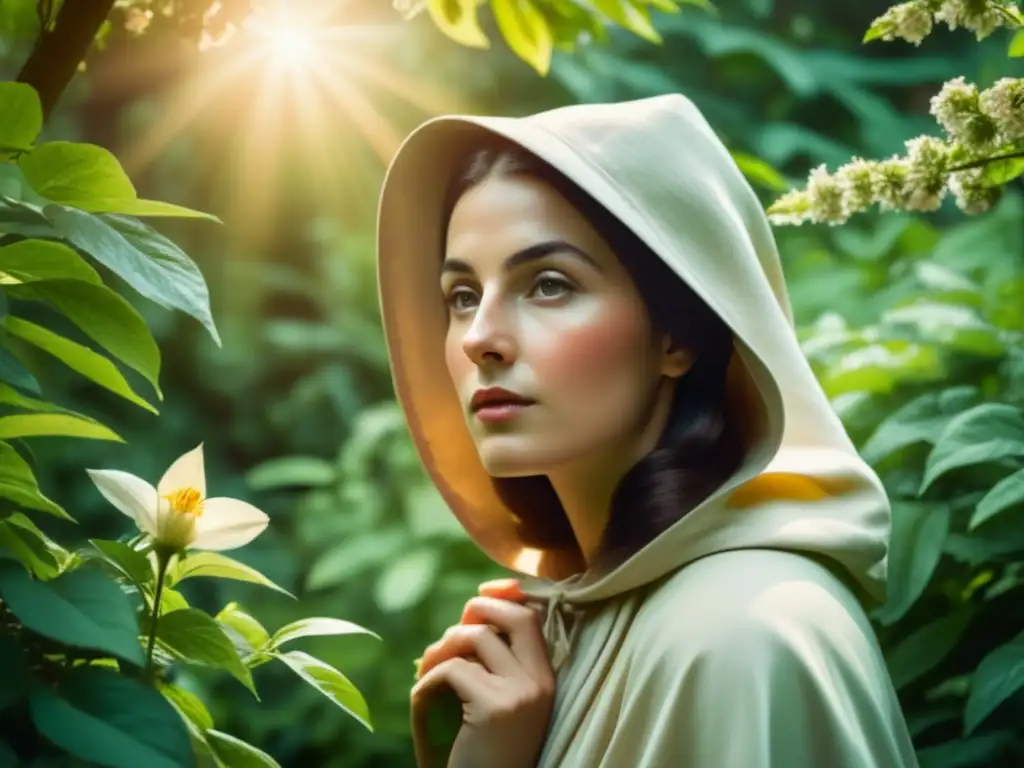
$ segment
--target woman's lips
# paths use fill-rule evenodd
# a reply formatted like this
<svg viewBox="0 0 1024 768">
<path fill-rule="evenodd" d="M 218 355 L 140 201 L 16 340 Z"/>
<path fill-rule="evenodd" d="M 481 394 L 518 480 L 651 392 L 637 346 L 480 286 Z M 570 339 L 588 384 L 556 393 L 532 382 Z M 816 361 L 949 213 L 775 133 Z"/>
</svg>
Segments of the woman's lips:
<svg viewBox="0 0 1024 768">
<path fill-rule="evenodd" d="M 516 418 L 520 413 L 534 404 L 527 402 L 508 402 L 506 403 L 499 403 L 487 404 L 480 407 L 475 411 L 476 418 L 485 423 L 498 423 L 507 421 Z"/>
</svg>

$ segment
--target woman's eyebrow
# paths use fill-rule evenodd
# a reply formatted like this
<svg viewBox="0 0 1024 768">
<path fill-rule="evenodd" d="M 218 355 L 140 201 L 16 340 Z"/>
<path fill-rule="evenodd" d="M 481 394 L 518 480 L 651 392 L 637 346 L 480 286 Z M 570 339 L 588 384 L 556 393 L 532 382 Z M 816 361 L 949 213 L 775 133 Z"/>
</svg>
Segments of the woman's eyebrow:
<svg viewBox="0 0 1024 768">
<path fill-rule="evenodd" d="M 565 241 L 559 240 L 552 240 L 533 245 L 519 251 L 506 258 L 503 264 L 504 271 L 508 272 L 526 263 L 544 258 L 554 253 L 565 253 L 573 256 L 585 262 L 599 272 L 604 271 L 597 261 L 588 254 L 577 247 Z M 464 261 L 457 259 L 445 259 L 441 267 L 441 274 L 453 273 L 462 274 L 473 274 L 474 270 L 471 265 Z"/>
</svg>

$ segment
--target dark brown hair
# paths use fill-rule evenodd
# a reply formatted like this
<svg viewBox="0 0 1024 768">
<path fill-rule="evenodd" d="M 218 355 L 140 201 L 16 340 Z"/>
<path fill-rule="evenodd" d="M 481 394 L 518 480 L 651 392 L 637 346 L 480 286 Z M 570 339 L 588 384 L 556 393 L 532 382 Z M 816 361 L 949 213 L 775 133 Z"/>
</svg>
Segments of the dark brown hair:
<svg viewBox="0 0 1024 768">
<path fill-rule="evenodd" d="M 610 246 L 632 278 L 646 305 L 654 331 L 669 334 L 674 344 L 692 351 L 695 362 L 677 384 L 667 425 L 656 447 L 625 474 L 613 494 L 610 516 L 593 569 L 604 570 L 620 564 L 692 510 L 735 472 L 743 458 L 743 446 L 731 420 L 726 401 L 726 373 L 732 353 L 732 330 L 646 244 L 591 197 L 549 165 L 517 146 L 497 140 L 471 154 L 464 168 L 449 190 L 446 211 L 450 214 L 459 198 L 472 187 L 494 175 L 527 175 L 549 184 L 579 211 Z M 575 545 L 573 532 L 547 476 L 493 479 L 499 495 L 519 516 L 524 544 L 540 548 L 563 548 Z"/>
</svg>

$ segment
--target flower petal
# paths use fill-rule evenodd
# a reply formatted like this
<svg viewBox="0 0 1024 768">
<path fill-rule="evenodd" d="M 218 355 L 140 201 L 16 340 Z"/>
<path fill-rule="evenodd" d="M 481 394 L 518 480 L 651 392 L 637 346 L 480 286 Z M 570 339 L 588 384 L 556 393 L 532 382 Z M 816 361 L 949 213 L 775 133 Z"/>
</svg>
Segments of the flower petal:
<svg viewBox="0 0 1024 768">
<path fill-rule="evenodd" d="M 178 458 L 165 473 L 157 485 L 158 494 L 163 497 L 177 490 L 185 488 L 195 488 L 205 499 L 206 493 L 206 485 L 203 446 L 201 442 L 197 447 Z"/>
<path fill-rule="evenodd" d="M 158 499 L 156 489 L 146 481 L 130 473 L 116 470 L 96 470 L 88 469 L 87 472 L 102 495 L 114 506 L 125 515 L 133 519 L 142 532 L 155 536 L 157 532 L 157 515 Z"/>
<path fill-rule="evenodd" d="M 196 535 L 193 545 L 196 549 L 219 550 L 229 550 L 244 546 L 257 537 L 268 525 L 269 517 L 263 512 L 249 503 L 231 498 L 215 498 L 206 500 L 203 513 L 198 519 L 196 525 Z"/>
</svg>

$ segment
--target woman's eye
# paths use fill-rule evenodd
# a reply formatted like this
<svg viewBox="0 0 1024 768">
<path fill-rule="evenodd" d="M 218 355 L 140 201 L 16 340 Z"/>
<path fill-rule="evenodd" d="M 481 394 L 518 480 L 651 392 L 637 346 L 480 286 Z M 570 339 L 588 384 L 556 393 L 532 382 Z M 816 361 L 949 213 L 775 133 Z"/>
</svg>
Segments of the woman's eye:
<svg viewBox="0 0 1024 768">
<path fill-rule="evenodd" d="M 464 311 L 471 309 L 474 305 L 475 298 L 472 292 L 464 289 L 452 291 L 447 297 L 447 303 L 452 310 L 457 312 Z"/>
<path fill-rule="evenodd" d="M 551 299 L 560 297 L 572 291 L 572 286 L 566 281 L 562 279 L 553 277 L 542 277 L 535 284 L 534 292 L 541 298 Z"/>
</svg>

